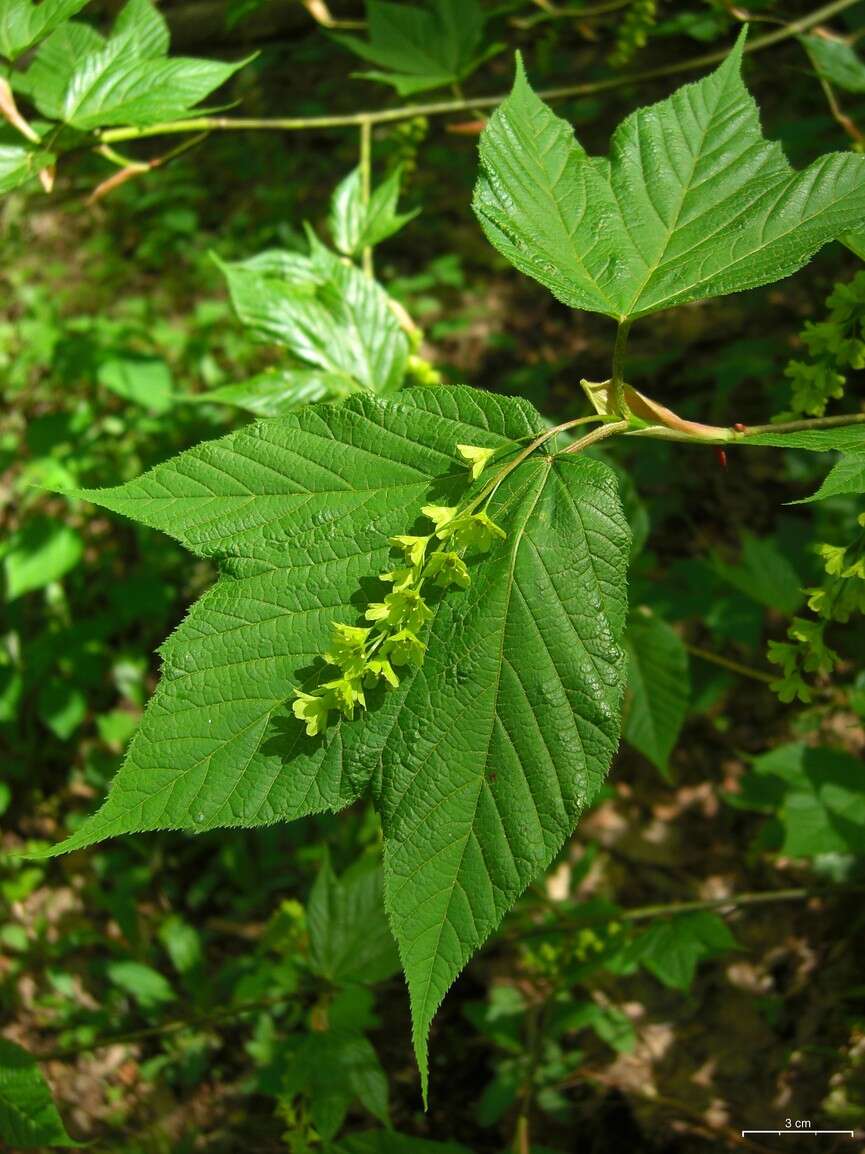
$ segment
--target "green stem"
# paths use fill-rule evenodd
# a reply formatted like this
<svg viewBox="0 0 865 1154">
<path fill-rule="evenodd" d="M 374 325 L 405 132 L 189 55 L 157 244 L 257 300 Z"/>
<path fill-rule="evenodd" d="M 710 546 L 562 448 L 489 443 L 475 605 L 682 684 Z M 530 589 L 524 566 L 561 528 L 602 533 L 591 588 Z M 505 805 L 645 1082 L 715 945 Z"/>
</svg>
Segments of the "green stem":
<svg viewBox="0 0 865 1154">
<path fill-rule="evenodd" d="M 471 108 L 494 107 L 506 99 L 507 93 L 488 96 L 411 105 L 398 108 L 319 117 L 258 118 L 199 117 L 138 128 L 129 126 L 104 130 L 98 137 L 101 142 L 110 143 L 159 135 L 206 131 L 298 131 L 360 126 L 364 121 L 374 124 L 393 123 L 421 116 L 431 117 L 463 112 Z M 717 64 L 727 57 L 730 49 L 726 48 L 647 70 L 619 75 L 598 81 L 539 91 L 538 96 L 547 101 L 592 95 Z M 835 0 L 788 24 L 779 29 L 756 38 L 745 45 L 745 53 L 753 54 L 792 38 L 852 7 L 862 0 Z"/>
<path fill-rule="evenodd" d="M 628 6 L 631 0 L 610 0 L 610 2 L 591 7 L 577 8 L 558 8 L 551 5 L 541 5 L 542 11 L 531 16 L 511 18 L 512 25 L 522 30 L 528 30 L 541 23 L 553 20 L 571 18 L 582 21 L 604 16 Z"/>
<path fill-rule="evenodd" d="M 566 448 L 563 453 L 574 453 L 579 452 L 593 444 L 612 436 L 629 431 L 630 423 L 627 419 L 604 424 Z"/>
<path fill-rule="evenodd" d="M 865 423 L 865 412 L 859 413 L 799 420 L 788 422 L 750 426 L 742 433 L 738 434 L 738 439 L 746 441 L 749 436 L 758 434 L 771 433 L 786 433 L 816 429 L 842 427 Z"/>
<path fill-rule="evenodd" d="M 608 921 L 632 923 L 694 912 L 718 910 L 732 912 L 737 909 L 786 902 L 806 901 L 812 898 L 827 898 L 865 891 L 865 885 L 855 884 L 830 887 L 798 887 L 765 892 L 746 892 L 717 898 L 654 904 L 622 910 L 609 915 Z M 570 933 L 584 927 L 585 923 L 560 916 L 556 925 L 536 925 L 519 927 L 504 936 L 516 940 L 558 933 Z"/>
<path fill-rule="evenodd" d="M 721 909 L 725 907 L 739 908 L 783 902 L 791 902 L 807 900 L 813 897 L 829 897 L 839 893 L 861 892 L 865 889 L 863 885 L 815 888 L 799 887 L 766 892 L 748 892 L 721 898 L 687 901 L 638 907 L 627 910 L 617 916 L 616 920 L 631 922 L 649 920 L 659 917 L 673 916 L 683 913 Z"/>
<path fill-rule="evenodd" d="M 624 362 L 629 334 L 632 322 L 628 320 L 623 320 L 618 323 L 613 353 L 611 383 L 613 389 L 616 411 L 616 415 L 624 419 L 630 419 L 631 413 L 625 395 Z"/>
<path fill-rule="evenodd" d="M 685 643 L 684 648 L 691 654 L 705 661 L 745 677 L 770 684 L 776 681 L 777 677 L 771 673 L 756 669 L 697 646 Z"/>
<path fill-rule="evenodd" d="M 465 513 L 470 514 L 485 500 L 489 499 L 504 479 L 537 449 L 557 434 L 591 422 L 595 422 L 604 419 L 597 415 L 593 414 L 564 422 L 548 429 L 534 438 L 514 459 L 506 464 L 484 487 L 478 495 L 466 506 Z"/>
<path fill-rule="evenodd" d="M 65 1060 L 86 1053 L 120 1044 L 130 1044 L 197 1027 L 205 1028 L 218 1022 L 226 1021 L 244 1014 L 271 1008 L 297 999 L 297 991 L 287 993 L 220 1009 L 215 1009 L 208 1014 L 172 1019 L 167 1022 L 133 1031 L 100 1037 L 86 1044 L 63 1047 L 35 1055 L 38 1061 Z"/>
<path fill-rule="evenodd" d="M 367 118 L 360 124 L 360 158 L 359 163 L 361 178 L 361 199 L 365 211 L 370 203 L 372 181 L 372 122 Z M 372 245 L 363 247 L 362 256 L 362 267 L 367 276 L 371 278 L 374 274 L 373 252 Z"/>
</svg>

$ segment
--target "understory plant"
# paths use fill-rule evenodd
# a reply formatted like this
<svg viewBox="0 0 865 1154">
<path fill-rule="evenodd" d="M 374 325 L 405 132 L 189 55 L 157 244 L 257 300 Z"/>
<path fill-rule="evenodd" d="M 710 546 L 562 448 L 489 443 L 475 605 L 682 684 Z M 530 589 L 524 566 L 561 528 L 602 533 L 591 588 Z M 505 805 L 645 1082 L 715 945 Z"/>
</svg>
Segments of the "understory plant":
<svg viewBox="0 0 865 1154">
<path fill-rule="evenodd" d="M 622 735 L 664 771 L 686 711 L 687 662 L 679 637 L 662 618 L 628 606 L 629 570 L 639 529 L 623 501 L 623 482 L 604 454 L 614 439 L 660 440 L 736 453 L 779 448 L 840 455 L 814 498 L 865 492 L 865 413 L 823 414 L 843 386 L 842 369 L 861 366 L 861 281 L 834 291 L 830 320 L 804 336 L 812 361 L 790 364 L 793 398 L 783 420 L 745 427 L 684 419 L 642 389 L 627 367 L 629 331 L 660 312 L 765 285 L 796 274 L 829 242 L 865 245 L 865 158 L 852 151 L 825 154 L 800 171 L 765 136 L 741 74 L 746 32 L 715 71 L 625 118 L 611 138 L 608 156 L 592 156 L 532 87 L 519 55 L 512 89 L 483 126 L 473 208 L 487 239 L 509 263 L 569 307 L 611 318 L 609 378 L 583 382 L 587 412 L 553 426 L 525 399 L 440 382 L 415 322 L 374 276 L 373 251 L 414 215 L 399 211 L 400 168 L 372 187 L 369 121 L 361 125 L 361 164 L 335 189 L 328 242 L 309 229 L 304 249 L 275 249 L 222 265 L 238 321 L 281 352 L 279 363 L 250 379 L 200 394 L 189 402 L 240 407 L 263 419 L 188 450 L 115 487 L 57 489 L 173 537 L 191 554 L 214 563 L 220 575 L 160 648 L 161 678 L 102 806 L 42 856 L 66 853 L 130 832 L 263 826 L 345 808 L 370 796 L 382 824 L 384 906 L 410 992 L 414 1048 L 426 1101 L 430 1026 L 448 989 L 532 881 L 550 865 L 602 788 Z M 7 183 L 50 174 L 66 141 L 97 131 L 101 154 L 183 118 L 238 67 L 170 57 L 164 26 L 148 0 L 129 0 L 107 39 L 68 18 L 84 3 L 25 5 L 0 30 L 0 50 L 12 61 L 39 41 L 29 64 L 0 82 L 44 119 L 21 120 L 36 137 L 0 152 Z M 806 676 L 829 674 L 835 663 L 823 629 L 863 611 L 865 571 L 861 533 L 854 542 L 822 546 L 827 577 L 771 652 L 782 698 L 807 697 Z M 363 74 L 404 94 L 459 84 L 496 50 L 481 48 L 483 22 L 442 1 L 433 6 L 440 54 L 431 61 L 395 56 L 392 5 L 370 4 L 369 40 L 341 35 L 341 44 L 386 71 Z M 694 959 L 731 946 L 730 935 L 702 916 L 692 923 Z M 626 1028 L 615 1015 L 569 1006 L 570 1019 L 620 1039 Z M 314 1037 L 297 1051 L 288 1110 L 305 1090 L 303 1062 L 325 1061 Z M 616 52 L 621 63 L 645 35 L 655 9 L 641 6 Z M 623 965 L 652 964 L 655 939 L 621 955 Z M 387 1111 L 369 1085 L 357 1093 L 377 1118 Z"/>
</svg>

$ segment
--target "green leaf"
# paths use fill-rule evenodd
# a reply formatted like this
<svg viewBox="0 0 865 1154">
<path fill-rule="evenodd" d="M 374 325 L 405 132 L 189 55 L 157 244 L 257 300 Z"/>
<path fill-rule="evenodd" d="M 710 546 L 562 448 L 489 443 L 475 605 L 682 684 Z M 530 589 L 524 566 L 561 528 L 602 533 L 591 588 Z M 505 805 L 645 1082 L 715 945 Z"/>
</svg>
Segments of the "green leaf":
<svg viewBox="0 0 865 1154">
<path fill-rule="evenodd" d="M 865 448 L 863 451 L 845 454 L 833 467 L 816 492 L 809 497 L 793 503 L 799 504 L 817 501 L 840 495 L 865 495 Z"/>
<path fill-rule="evenodd" d="M 80 1145 L 68 1136 L 53 1101 L 51 1093 L 34 1058 L 19 1046 L 0 1037 L 0 1138 L 12 1149 L 29 1149 L 49 1147 L 72 1147 Z"/>
<path fill-rule="evenodd" d="M 111 37 L 97 41 L 93 33 L 64 33 L 64 37 L 43 47 L 43 55 L 34 62 L 38 72 L 30 78 L 37 105 L 80 130 L 128 124 L 140 127 L 181 118 L 225 82 L 248 61 L 231 64 L 183 57 L 167 58 L 168 38 L 167 25 L 149 0 L 129 0 L 117 18 Z M 58 73 L 50 77 L 52 61 L 60 64 Z M 84 49 L 84 55 L 75 60 L 72 53 Z"/>
<path fill-rule="evenodd" d="M 106 359 L 100 363 L 97 373 L 99 383 L 117 395 L 157 414 L 165 414 L 173 405 L 173 383 L 171 371 L 164 361 L 158 358 L 126 357 Z"/>
<path fill-rule="evenodd" d="M 473 72 L 488 57 L 501 50 L 501 45 L 493 45 L 484 51 L 480 48 L 485 20 L 483 12 L 476 0 L 431 0 L 427 7 L 367 0 L 368 41 L 349 35 L 334 35 L 333 39 L 383 71 L 359 73 L 360 77 L 392 85 L 401 97 L 458 83 Z"/>
<path fill-rule="evenodd" d="M 220 387 L 210 391 L 182 398 L 189 403 L 213 403 L 229 405 L 261 417 L 279 417 L 309 403 L 342 399 L 358 388 L 357 384 L 349 377 L 313 369 L 282 367 L 258 374 L 244 382 Z"/>
<path fill-rule="evenodd" d="M 740 72 L 744 33 L 725 62 L 712 74 L 658 104 L 636 111 L 621 124 L 612 137 L 609 161 L 588 156 L 565 121 L 558 118 L 531 90 L 519 60 L 513 92 L 494 114 L 480 139 L 481 173 L 475 192 L 474 208 L 490 242 L 521 271 L 535 278 L 567 305 L 623 319 L 772 282 L 796 272 L 826 243 L 860 223 L 865 213 L 865 158 L 846 153 L 825 155 L 799 174 L 790 167 L 779 145 L 763 139 L 756 106 L 742 83 Z"/>
<path fill-rule="evenodd" d="M 60 579 L 78 564 L 83 554 L 84 544 L 78 533 L 63 523 L 44 517 L 35 517 L 14 533 L 0 549 L 6 585 L 6 600 L 11 601 Z"/>
<path fill-rule="evenodd" d="M 692 985 L 698 963 L 734 948 L 738 945 L 726 924 L 718 915 L 705 911 L 696 911 L 656 922 L 627 949 L 629 961 L 638 961 L 665 985 L 673 989 L 686 990 Z"/>
<path fill-rule="evenodd" d="M 295 1053 L 284 1077 L 283 1092 L 290 1097 L 304 1092 L 310 1097 L 312 1121 L 320 1136 L 326 1141 L 334 1137 L 342 1125 L 350 1105 L 356 1098 L 372 1116 L 388 1124 L 388 1088 L 387 1079 L 372 1044 L 363 1036 L 333 1030 L 309 1033 Z"/>
<path fill-rule="evenodd" d="M 220 265 L 227 279 L 232 302 L 240 320 L 263 337 L 284 346 L 307 367 L 345 381 L 344 392 L 358 386 L 382 395 L 399 389 L 405 374 L 410 344 L 388 303 L 389 297 L 376 282 L 313 240 L 310 258 L 288 253 L 265 253 L 249 261 Z"/>
<path fill-rule="evenodd" d="M 820 36 L 803 36 L 800 40 L 819 76 L 830 83 L 848 92 L 858 94 L 865 93 L 865 65 L 849 42 Z"/>
<path fill-rule="evenodd" d="M 63 105 L 65 94 L 74 73 L 84 58 L 100 52 L 105 43 L 104 38 L 91 26 L 75 22 L 69 22 L 56 29 L 39 47 L 27 71 L 16 79 L 16 90 L 28 96 L 42 115 L 55 120 L 63 120 Z"/>
<path fill-rule="evenodd" d="M 131 960 L 121 960 L 108 963 L 106 971 L 109 981 L 129 995 L 144 1009 L 156 1008 L 174 1000 L 175 996 L 170 984 L 162 974 L 147 965 Z"/>
<path fill-rule="evenodd" d="M 77 687 L 59 678 L 51 678 L 40 687 L 37 703 L 37 709 L 40 720 L 62 741 L 69 740 L 85 719 L 87 712 L 87 699 L 83 692 Z"/>
<path fill-rule="evenodd" d="M 330 230 L 336 248 L 345 255 L 356 257 L 364 248 L 374 246 L 398 231 L 418 214 L 420 210 L 402 214 L 397 212 L 402 168 L 395 169 L 382 184 L 372 191 L 368 204 L 364 203 L 361 171 L 358 166 L 336 188 L 331 201 Z"/>
<path fill-rule="evenodd" d="M 360 585 L 393 565 L 391 538 L 411 528 L 424 503 L 453 504 L 466 489 L 465 465 L 455 446 L 466 443 L 513 452 L 544 425 L 528 403 L 464 388 L 408 389 L 387 402 L 364 395 L 337 405 L 316 405 L 197 447 L 119 488 L 75 494 L 173 534 L 195 553 L 218 559 L 223 574 L 162 648 L 164 675 L 105 804 L 54 853 L 134 830 L 258 825 L 344 807 L 371 782 L 384 827 L 386 901 L 410 987 L 418 1059 L 425 1079 L 428 1026 L 448 986 L 530 880 L 553 859 L 603 779 L 619 739 L 629 534 L 612 473 L 602 462 L 572 454 L 532 456 L 503 479 L 489 512 L 506 525 L 507 539 L 494 538 L 489 553 L 472 561 L 470 589 L 436 599 L 424 665 L 405 668 L 398 690 L 375 694 L 363 719 L 332 725 L 325 737 L 309 738 L 291 710 L 294 687 L 318 683 L 317 657 L 329 646 L 334 620 L 357 624 Z"/>
<path fill-rule="evenodd" d="M 666 775 L 669 771 L 669 757 L 675 747 L 688 710 L 690 691 L 688 656 L 680 637 L 669 625 L 658 617 L 632 614 L 626 636 L 629 702 L 623 727 L 623 737 Z"/>
<path fill-rule="evenodd" d="M 792 857 L 811 857 L 819 854 L 844 853 L 865 854 L 865 795 L 862 788 L 862 763 L 859 759 L 841 751 L 795 743 L 780 747 L 752 761 L 752 774 L 741 783 L 747 796 L 763 797 L 777 806 L 777 816 L 783 831 L 783 842 L 778 851 Z M 769 788 L 759 789 L 762 781 Z"/>
<path fill-rule="evenodd" d="M 776 609 L 788 616 L 796 612 L 805 600 L 801 579 L 795 568 L 771 538 L 759 538 L 745 531 L 742 535 L 742 554 L 738 565 L 727 564 L 716 555 L 712 559 L 712 568 L 722 579 L 745 595 L 767 608 Z"/>
<path fill-rule="evenodd" d="M 374 983 L 385 979 L 399 970 L 399 959 L 384 911 L 382 870 L 374 860 L 362 859 L 338 880 L 326 858 L 313 887 L 307 907 L 307 918 L 310 940 L 310 962 L 315 972 L 332 982 L 354 981 Z"/>
<path fill-rule="evenodd" d="M 16 144 L 9 145 L 0 143 L 0 195 L 5 195 L 36 177 L 41 170 L 53 164 L 55 157 L 44 150 Z"/>
<path fill-rule="evenodd" d="M 0 14 L 0 55 L 13 61 L 34 44 L 85 6 L 89 0 L 42 0 L 38 4 L 30 0 L 4 0 Z"/>
</svg>

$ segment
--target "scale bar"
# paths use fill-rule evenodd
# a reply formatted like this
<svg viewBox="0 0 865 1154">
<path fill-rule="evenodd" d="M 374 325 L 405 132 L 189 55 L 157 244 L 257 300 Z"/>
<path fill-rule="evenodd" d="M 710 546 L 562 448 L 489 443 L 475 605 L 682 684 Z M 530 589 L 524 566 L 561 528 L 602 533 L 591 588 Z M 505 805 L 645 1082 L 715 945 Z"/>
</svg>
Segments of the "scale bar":
<svg viewBox="0 0 865 1154">
<path fill-rule="evenodd" d="M 782 1130 L 741 1130 L 742 1137 L 749 1135 L 760 1134 L 781 1135 L 786 1134 L 807 1135 L 811 1134 L 816 1135 L 822 1134 L 827 1135 L 846 1135 L 852 1138 L 856 1135 L 854 1131 L 840 1130 L 821 1130 L 809 1128 L 798 1129 L 790 1128 L 786 1128 Z"/>
</svg>

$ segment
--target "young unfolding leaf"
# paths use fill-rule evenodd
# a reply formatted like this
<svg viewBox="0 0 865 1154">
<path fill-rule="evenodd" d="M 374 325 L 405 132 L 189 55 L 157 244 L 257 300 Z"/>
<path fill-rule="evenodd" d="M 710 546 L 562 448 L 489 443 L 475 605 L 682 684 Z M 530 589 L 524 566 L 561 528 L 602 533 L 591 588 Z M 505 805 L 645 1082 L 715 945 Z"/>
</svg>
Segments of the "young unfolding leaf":
<svg viewBox="0 0 865 1154">
<path fill-rule="evenodd" d="M 382 184 L 372 190 L 368 203 L 364 203 L 361 172 L 356 168 L 336 187 L 331 202 L 330 229 L 336 249 L 348 256 L 357 256 L 365 247 L 374 246 L 396 233 L 419 213 L 419 209 L 406 213 L 398 213 L 397 208 L 400 192 L 401 168 L 395 169 Z"/>
<path fill-rule="evenodd" d="M 316 374 L 316 387 L 322 387 L 321 399 L 337 398 L 359 389 L 386 395 L 400 388 L 408 364 L 409 342 L 389 304 L 387 295 L 378 283 L 313 239 L 310 256 L 272 251 L 243 262 L 220 264 L 227 280 L 232 302 L 240 320 L 264 338 L 284 346 L 301 367 Z"/>
<path fill-rule="evenodd" d="M 576 455 L 533 455 L 508 474 L 497 488 L 489 519 L 506 525 L 506 538 L 489 532 L 489 553 L 471 556 L 469 588 L 432 595 L 423 665 L 404 663 L 397 688 L 368 691 L 367 713 L 311 736 L 292 710 L 295 687 L 317 685 L 336 621 L 360 627 L 370 581 L 394 565 L 393 537 L 402 536 L 422 508 L 451 509 L 459 502 L 468 482 L 458 443 L 515 454 L 544 425 L 527 403 L 460 387 L 409 390 L 386 402 L 364 395 L 337 405 L 316 405 L 195 448 L 116 489 L 77 494 L 172 534 L 195 552 L 219 560 L 222 576 L 163 647 L 164 675 L 104 806 L 66 841 L 66 850 L 131 830 L 258 825 L 345 806 L 370 784 L 384 827 L 386 902 L 411 992 L 417 1057 L 426 1083 L 426 1043 L 430 1022 L 447 988 L 529 881 L 553 859 L 602 780 L 617 745 L 622 691 L 629 535 L 613 475 L 603 463 Z"/>
<path fill-rule="evenodd" d="M 668 761 L 677 741 L 688 710 L 690 691 L 688 655 L 678 634 L 660 618 L 634 613 L 630 619 L 626 636 L 628 659 L 628 686 L 629 702 L 623 727 L 623 737 L 645 756 L 664 774 L 668 773 Z"/>
<path fill-rule="evenodd" d="M 432 0 L 424 7 L 371 0 L 367 0 L 368 41 L 349 35 L 334 35 L 333 39 L 382 70 L 360 73 L 360 77 L 392 85 L 401 96 L 458 83 L 473 72 L 489 57 L 502 49 L 495 43 L 484 50 L 481 45 L 485 17 L 477 0 Z"/>
<path fill-rule="evenodd" d="M 740 72 L 745 33 L 718 70 L 660 103 L 635 111 L 613 133 L 609 160 L 589 157 L 566 122 L 560 119 L 532 92 L 520 61 L 512 93 L 492 117 L 481 138 L 481 173 L 473 204 L 488 238 L 518 269 L 538 280 L 565 304 L 625 320 L 679 304 L 755 287 L 788 276 L 804 265 L 821 246 L 859 224 L 865 214 L 865 158 L 848 153 L 825 155 L 801 173 L 791 169 L 779 145 L 763 139 L 756 106 L 742 83 Z"/>
<path fill-rule="evenodd" d="M 67 21 L 87 4 L 89 0 L 41 0 L 40 4 L 32 0 L 4 0 L 0 9 L 0 57 L 14 60 L 63 22 Z"/>
<path fill-rule="evenodd" d="M 40 47 L 20 86 L 43 114 L 84 130 L 127 124 L 141 126 L 181 118 L 224 83 L 247 61 L 232 64 L 191 58 L 168 57 L 169 37 L 167 24 L 150 0 L 129 0 L 119 14 L 110 37 L 106 38 L 91 28 L 69 23 L 57 29 Z"/>
</svg>

